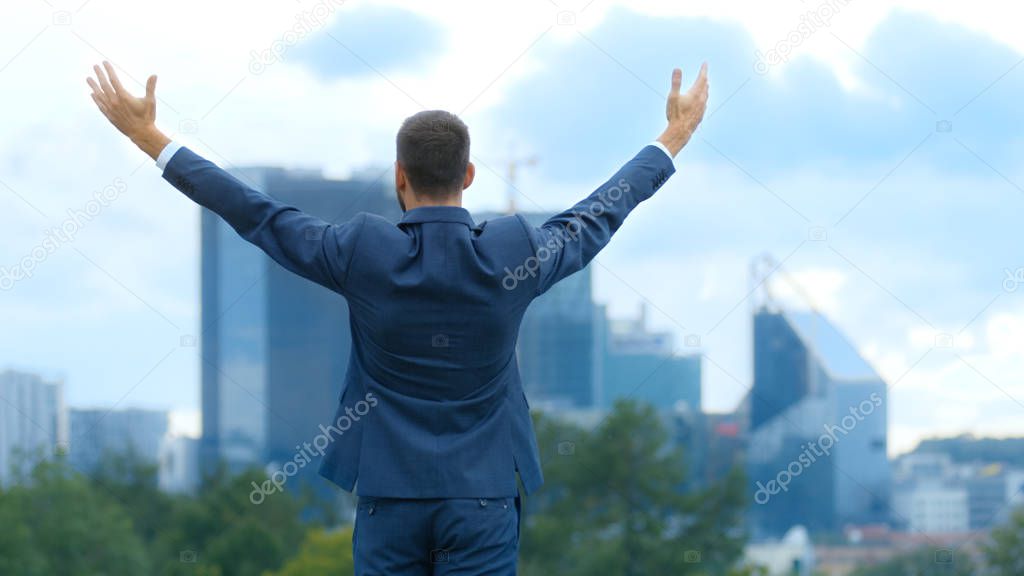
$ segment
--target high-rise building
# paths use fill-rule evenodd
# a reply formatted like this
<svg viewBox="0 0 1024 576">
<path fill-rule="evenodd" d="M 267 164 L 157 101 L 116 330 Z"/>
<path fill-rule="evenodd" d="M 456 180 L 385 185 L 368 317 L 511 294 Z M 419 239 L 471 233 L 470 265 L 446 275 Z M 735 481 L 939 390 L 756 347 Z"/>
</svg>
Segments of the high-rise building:
<svg viewBox="0 0 1024 576">
<path fill-rule="evenodd" d="M 647 403 L 659 409 L 685 409 L 692 412 L 699 412 L 701 408 L 701 356 L 697 354 L 681 354 L 676 347 L 672 333 L 650 331 L 646 325 L 646 309 L 642 307 L 638 318 L 629 321 L 608 323 L 597 404 L 608 409 L 619 399 L 630 399 Z"/>
<path fill-rule="evenodd" d="M 58 381 L 47 381 L 38 375 L 8 370 L 0 374 L 0 486 L 7 486 L 12 480 L 12 475 L 27 474 L 38 460 L 52 455 L 66 445 L 67 439 L 66 413 L 63 402 L 63 383 Z"/>
<path fill-rule="evenodd" d="M 750 426 L 747 459 L 754 500 L 750 515 L 755 536 L 779 536 L 798 523 L 813 531 L 833 531 L 846 524 L 867 524 L 887 522 L 890 516 L 891 474 L 887 453 L 887 388 L 885 382 L 831 323 L 818 313 L 774 311 L 763 307 L 754 314 L 754 382 L 750 397 Z"/>
<path fill-rule="evenodd" d="M 123 455 L 129 455 L 141 461 L 157 465 L 159 451 L 168 430 L 168 415 L 166 411 L 134 409 L 84 409 L 72 408 L 70 412 L 69 461 L 74 470 L 84 473 L 90 473 L 107 457 Z"/>
<path fill-rule="evenodd" d="M 522 320 L 517 349 L 520 372 L 525 392 L 533 405 L 564 409 L 593 407 L 595 403 L 595 389 L 598 385 L 601 366 L 603 309 L 595 306 L 593 299 L 591 270 L 589 266 L 563 280 L 532 302 Z M 521 213 L 530 225 L 541 226 L 552 214 L 534 213 Z M 474 218 L 478 222 L 500 216 L 496 213 L 481 213 Z"/>
<path fill-rule="evenodd" d="M 328 424 L 337 405 L 351 346 L 347 305 L 341 296 L 286 271 L 255 247 L 242 240 L 229 225 L 204 208 L 201 219 L 202 249 L 202 316 L 201 325 L 202 437 L 200 443 L 201 470 L 209 470 L 222 461 L 233 469 L 291 461 L 301 444 L 311 441 L 319 432 L 318 425 Z M 331 222 L 340 223 L 362 212 L 374 213 L 397 222 L 401 215 L 388 172 L 341 181 L 324 178 L 320 172 L 264 168 L 237 169 L 234 174 L 251 186 L 282 201 Z M 313 476 L 317 466 L 307 466 L 301 473 Z"/>
</svg>

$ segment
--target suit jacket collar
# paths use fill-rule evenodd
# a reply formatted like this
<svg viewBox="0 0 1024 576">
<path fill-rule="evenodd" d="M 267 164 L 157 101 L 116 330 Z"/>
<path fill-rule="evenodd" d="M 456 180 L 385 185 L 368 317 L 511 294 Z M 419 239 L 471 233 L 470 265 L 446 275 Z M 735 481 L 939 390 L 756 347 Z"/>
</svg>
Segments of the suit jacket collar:
<svg viewBox="0 0 1024 576">
<path fill-rule="evenodd" d="M 412 224 L 430 222 L 442 222 L 461 223 L 473 228 L 475 225 L 470 214 L 465 208 L 453 206 L 424 206 L 409 210 L 405 213 L 399 224 Z"/>
</svg>

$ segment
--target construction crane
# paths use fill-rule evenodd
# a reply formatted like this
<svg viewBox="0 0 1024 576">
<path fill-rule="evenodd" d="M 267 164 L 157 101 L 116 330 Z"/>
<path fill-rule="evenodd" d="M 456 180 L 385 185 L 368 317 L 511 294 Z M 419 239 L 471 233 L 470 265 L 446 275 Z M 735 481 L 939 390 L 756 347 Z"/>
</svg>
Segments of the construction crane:
<svg viewBox="0 0 1024 576">
<path fill-rule="evenodd" d="M 527 157 L 519 158 L 510 155 L 511 159 L 506 163 L 507 169 L 506 179 L 507 187 L 507 214 L 513 214 L 517 211 L 516 198 L 518 192 L 517 183 L 520 167 L 533 167 L 540 161 L 536 155 Z"/>
<path fill-rule="evenodd" d="M 765 309 L 778 312 L 779 307 L 770 283 L 772 276 L 780 276 L 793 291 L 809 308 L 812 313 L 819 314 L 819 308 L 804 289 L 782 266 L 782 262 L 777 262 L 771 254 L 765 253 L 751 260 L 750 275 L 749 279 L 751 284 L 750 293 L 752 297 L 751 302 L 754 310 Z"/>
</svg>

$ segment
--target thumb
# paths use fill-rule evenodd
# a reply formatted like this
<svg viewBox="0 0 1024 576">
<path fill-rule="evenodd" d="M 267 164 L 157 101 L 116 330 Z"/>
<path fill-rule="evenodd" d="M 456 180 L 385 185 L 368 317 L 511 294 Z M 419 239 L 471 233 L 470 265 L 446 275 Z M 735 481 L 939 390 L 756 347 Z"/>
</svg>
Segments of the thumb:
<svg viewBox="0 0 1024 576">
<path fill-rule="evenodd" d="M 155 92 L 157 81 L 157 75 L 151 75 L 148 79 L 146 87 L 146 99 L 155 99 Z"/>
</svg>

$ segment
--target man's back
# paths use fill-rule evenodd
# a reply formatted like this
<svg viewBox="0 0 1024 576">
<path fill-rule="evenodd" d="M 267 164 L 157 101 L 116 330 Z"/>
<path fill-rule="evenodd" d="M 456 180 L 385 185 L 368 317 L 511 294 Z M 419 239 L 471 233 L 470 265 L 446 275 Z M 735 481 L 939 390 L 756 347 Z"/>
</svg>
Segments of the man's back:
<svg viewBox="0 0 1024 576">
<path fill-rule="evenodd" d="M 521 319 L 529 303 L 561 279 L 582 269 L 609 241 L 631 210 L 661 187 L 675 169 L 670 154 L 650 144 L 586 199 L 535 228 L 519 216 L 501 217 L 476 226 L 463 207 L 427 206 L 408 210 L 398 226 L 366 213 L 339 225 L 328 224 L 251 189 L 184 147 L 166 150 L 164 177 L 196 202 L 218 213 L 245 239 L 257 245 L 284 267 L 337 292 L 348 299 L 353 350 L 335 420 L 327 429 L 331 440 L 319 472 L 348 491 L 359 481 L 359 495 L 410 498 L 495 497 L 515 496 L 517 470 L 528 494 L 543 483 L 538 451 L 515 357 L 515 344 Z"/>
<path fill-rule="evenodd" d="M 455 207 L 423 207 L 408 211 L 397 227 L 378 216 L 362 215 L 360 243 L 349 266 L 348 296 L 353 347 L 341 410 L 350 401 L 372 393 L 378 403 L 360 422 L 362 437 L 347 444 L 343 437 L 328 453 L 321 473 L 345 486 L 352 471 L 358 475 L 360 495 L 427 498 L 471 494 L 481 497 L 515 496 L 515 473 L 509 458 L 524 462 L 524 480 L 532 489 L 541 482 L 535 444 L 515 361 L 515 344 L 520 321 L 533 295 L 527 291 L 501 288 L 502 270 L 531 256 L 525 229 L 518 217 L 500 218 L 476 227 L 466 209 Z M 347 466 L 357 453 L 358 470 Z"/>
</svg>

